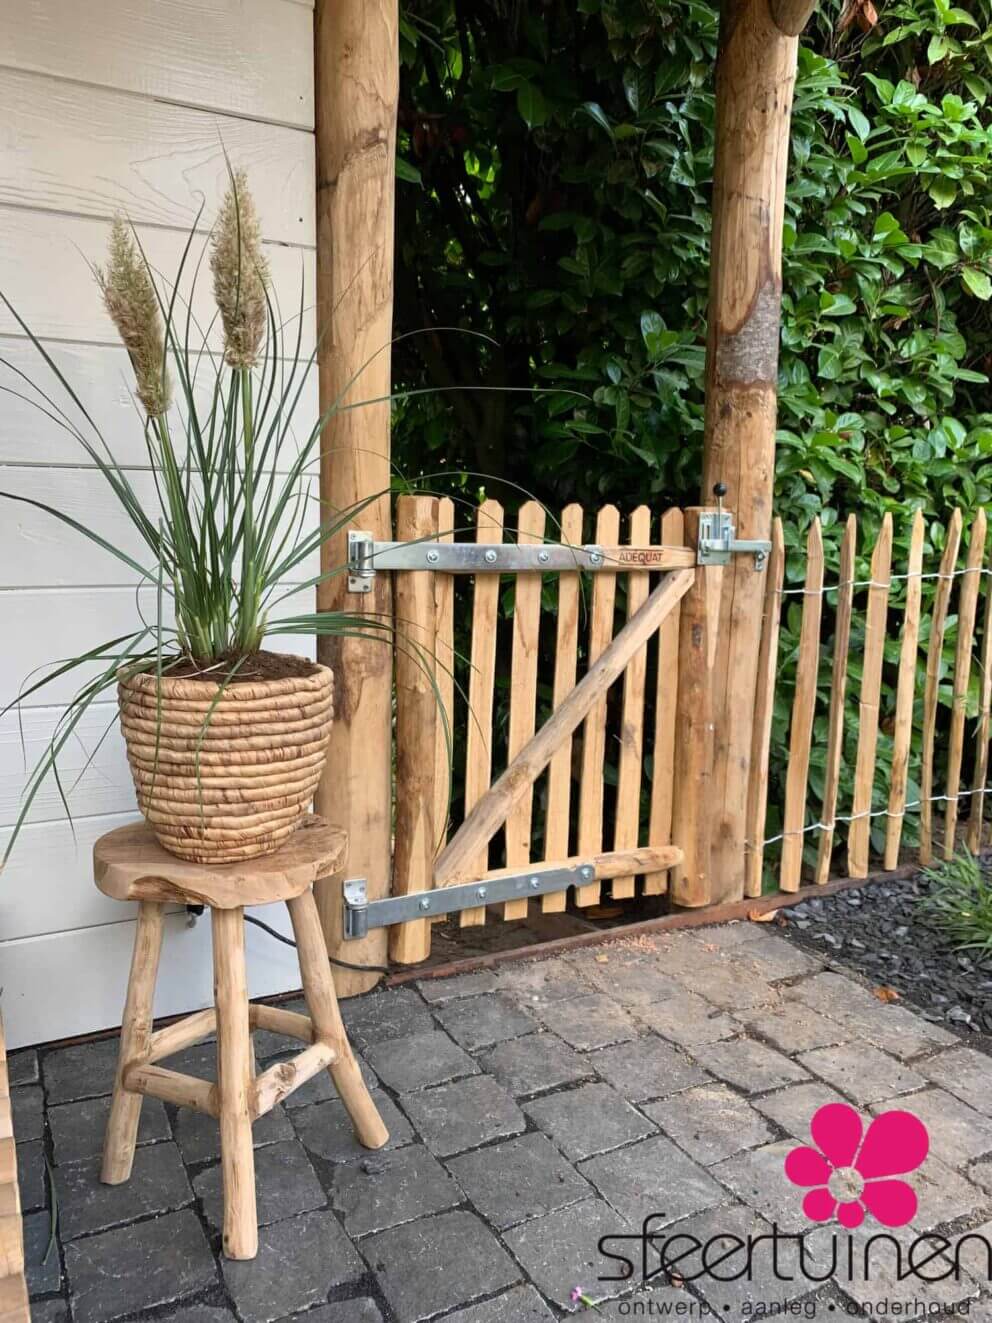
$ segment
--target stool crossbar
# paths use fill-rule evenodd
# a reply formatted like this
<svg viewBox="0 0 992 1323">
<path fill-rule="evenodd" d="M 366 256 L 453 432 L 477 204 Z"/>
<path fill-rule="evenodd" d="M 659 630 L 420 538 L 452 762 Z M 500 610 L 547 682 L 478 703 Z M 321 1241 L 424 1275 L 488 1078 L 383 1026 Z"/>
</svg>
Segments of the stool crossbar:
<svg viewBox="0 0 992 1323">
<path fill-rule="evenodd" d="M 252 1124 L 322 1070 L 328 1070 L 361 1144 L 372 1149 L 385 1145 L 389 1136 L 363 1079 L 340 1016 L 312 882 L 339 874 L 347 844 L 344 833 L 311 816 L 279 852 L 241 864 L 195 865 L 166 853 L 144 823 L 121 828 L 102 837 L 93 849 L 97 887 L 117 899 L 139 901 L 137 926 L 122 1027 L 119 1059 L 105 1141 L 101 1179 L 108 1184 L 124 1183 L 131 1174 L 143 1096 L 147 1095 L 212 1116 L 219 1121 L 224 1199 L 223 1246 L 228 1258 L 254 1258 L 258 1246 Z M 176 902 L 209 906 L 211 914 L 215 1004 L 156 1031 L 153 1027 L 153 999 L 162 947 L 164 905 Z M 308 1015 L 248 1002 L 243 907 L 278 901 L 287 903 L 295 939 Z M 156 1063 L 217 1034 L 217 1081 L 206 1081 Z M 257 1029 L 271 1030 L 306 1044 L 297 1055 L 257 1073 L 250 1034 Z"/>
</svg>

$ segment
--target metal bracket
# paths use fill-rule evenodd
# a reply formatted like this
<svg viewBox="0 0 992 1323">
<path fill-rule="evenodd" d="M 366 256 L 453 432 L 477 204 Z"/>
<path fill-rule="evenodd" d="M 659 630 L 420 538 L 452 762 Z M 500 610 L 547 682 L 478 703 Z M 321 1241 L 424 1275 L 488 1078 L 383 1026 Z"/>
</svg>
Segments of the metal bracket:
<svg viewBox="0 0 992 1323">
<path fill-rule="evenodd" d="M 371 593 L 376 571 L 414 571 L 421 570 L 460 574 L 572 571 L 594 571 L 606 568 L 606 559 L 603 549 L 594 545 L 575 547 L 559 544 L 535 545 L 498 543 L 490 544 L 422 541 L 406 542 L 375 541 L 369 532 L 353 530 L 348 533 L 348 591 L 363 593 Z"/>
<path fill-rule="evenodd" d="M 732 554 L 753 554 L 755 571 L 764 571 L 772 545 L 768 540 L 745 540 L 736 538 L 736 530 L 731 513 L 723 509 L 723 496 L 726 491 L 724 484 L 718 482 L 713 489 L 717 499 L 717 510 L 700 513 L 698 526 L 697 565 L 724 565 L 728 563 Z"/>
<path fill-rule="evenodd" d="M 388 897 L 377 900 L 368 901 L 366 880 L 362 878 L 346 880 L 343 887 L 343 934 L 346 941 L 362 938 L 372 929 L 455 912 L 484 905 L 546 894 L 588 884 L 595 879 L 596 871 L 593 863 L 581 863 L 567 868 L 533 869 L 524 873 L 505 875 L 476 882 Z"/>
</svg>

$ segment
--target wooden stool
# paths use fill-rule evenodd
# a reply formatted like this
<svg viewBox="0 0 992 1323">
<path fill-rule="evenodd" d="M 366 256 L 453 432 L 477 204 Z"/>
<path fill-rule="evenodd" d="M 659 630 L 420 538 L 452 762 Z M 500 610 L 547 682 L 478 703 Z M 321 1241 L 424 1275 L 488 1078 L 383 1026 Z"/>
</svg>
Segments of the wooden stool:
<svg viewBox="0 0 992 1323">
<path fill-rule="evenodd" d="M 347 847 L 346 834 L 312 815 L 275 854 L 242 863 L 213 866 L 185 862 L 163 850 L 145 823 L 126 826 L 102 836 L 93 849 L 96 886 L 109 897 L 140 902 L 121 1036 L 119 1060 L 105 1140 L 101 1180 L 109 1185 L 125 1182 L 131 1173 L 143 1094 L 219 1117 L 224 1198 L 223 1248 L 231 1259 L 253 1259 L 258 1248 L 252 1123 L 321 1070 L 327 1069 L 350 1117 L 359 1142 L 370 1149 L 385 1145 L 389 1136 L 366 1087 L 342 1023 L 311 884 L 341 869 Z M 153 1032 L 153 997 L 161 948 L 164 905 L 176 903 L 209 906 L 212 923 L 215 1005 Z M 286 901 L 296 941 L 308 1016 L 248 1002 L 244 944 L 243 907 Z M 218 1081 L 214 1083 L 157 1066 L 156 1062 L 217 1032 Z M 296 1056 L 255 1076 L 251 1031 L 264 1028 L 310 1044 Z"/>
</svg>

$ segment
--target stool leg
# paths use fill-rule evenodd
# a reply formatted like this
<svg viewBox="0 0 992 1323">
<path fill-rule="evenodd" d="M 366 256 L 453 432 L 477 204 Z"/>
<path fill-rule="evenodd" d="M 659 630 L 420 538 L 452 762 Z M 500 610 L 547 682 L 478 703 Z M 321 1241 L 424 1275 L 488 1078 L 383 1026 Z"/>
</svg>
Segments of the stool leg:
<svg viewBox="0 0 992 1323">
<path fill-rule="evenodd" d="M 388 1132 L 369 1093 L 351 1049 L 341 1018 L 327 956 L 327 952 L 316 903 L 310 890 L 287 902 L 297 944 L 304 993 L 314 1029 L 315 1040 L 329 1043 L 338 1053 L 337 1060 L 328 1068 L 333 1082 L 350 1117 L 359 1142 L 367 1148 L 381 1148 L 388 1140 Z"/>
<path fill-rule="evenodd" d="M 231 1259 L 254 1259 L 258 1246 L 254 1160 L 250 1106 L 250 1061 L 251 1047 L 244 942 L 243 909 L 211 909 L 218 1047 L 218 1091 L 224 1209 L 223 1220 L 223 1249 Z"/>
<path fill-rule="evenodd" d="M 108 1184 L 118 1184 L 127 1180 L 131 1173 L 142 1104 L 142 1095 L 124 1090 L 123 1079 L 125 1070 L 133 1064 L 146 1061 L 149 1054 L 153 1020 L 153 1000 L 162 942 L 162 905 L 152 902 L 140 902 L 122 1026 L 118 1063 L 112 1100 L 105 1136 L 101 1180 Z"/>
</svg>

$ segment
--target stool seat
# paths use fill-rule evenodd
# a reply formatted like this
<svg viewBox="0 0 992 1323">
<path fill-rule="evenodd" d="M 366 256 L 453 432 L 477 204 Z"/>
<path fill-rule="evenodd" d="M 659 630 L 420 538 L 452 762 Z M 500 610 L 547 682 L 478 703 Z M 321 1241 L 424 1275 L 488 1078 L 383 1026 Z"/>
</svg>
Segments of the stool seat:
<svg viewBox="0 0 992 1323">
<path fill-rule="evenodd" d="M 146 824 L 127 825 L 104 836 L 94 846 L 95 874 L 99 890 L 116 899 L 139 901 L 117 1070 L 105 1138 L 101 1180 L 113 1186 L 128 1180 L 132 1168 L 143 1096 L 150 1096 L 215 1117 L 219 1123 L 224 1210 L 222 1234 L 225 1253 L 233 1259 L 254 1258 L 258 1245 L 252 1124 L 314 1076 L 327 1070 L 351 1120 L 357 1140 L 372 1150 L 387 1143 L 388 1134 L 354 1056 L 340 1014 L 312 883 L 319 878 L 340 881 L 347 850 L 347 834 L 313 815 L 272 855 L 250 861 L 212 866 L 183 861 L 160 848 Z M 210 907 L 215 1004 L 155 1031 L 153 1019 L 153 998 L 162 948 L 165 906 L 174 902 Z M 295 937 L 307 1015 L 248 1001 L 243 907 L 285 901 Z M 217 1080 L 211 1082 L 157 1064 L 217 1033 Z M 280 1033 L 306 1045 L 290 1060 L 281 1060 L 258 1073 L 251 1036 L 256 1029 Z"/>
<path fill-rule="evenodd" d="M 102 836 L 94 846 L 94 878 L 99 891 L 116 900 L 206 905 L 214 909 L 233 909 L 289 900 L 304 893 L 315 881 L 343 869 L 348 847 L 347 833 L 316 815 L 306 816 L 297 831 L 274 854 L 241 862 L 213 866 L 183 860 L 163 849 L 145 821 L 120 827 Z"/>
</svg>

